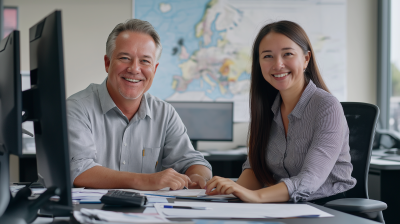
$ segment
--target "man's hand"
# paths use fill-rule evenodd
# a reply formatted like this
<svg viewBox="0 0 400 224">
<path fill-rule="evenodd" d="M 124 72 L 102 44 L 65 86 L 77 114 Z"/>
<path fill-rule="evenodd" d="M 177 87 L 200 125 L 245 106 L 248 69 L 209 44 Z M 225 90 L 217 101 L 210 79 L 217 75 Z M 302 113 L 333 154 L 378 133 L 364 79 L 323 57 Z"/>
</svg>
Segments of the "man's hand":
<svg viewBox="0 0 400 224">
<path fill-rule="evenodd" d="M 189 176 L 189 177 L 192 182 L 193 183 L 189 185 L 190 190 L 191 189 L 204 189 L 204 188 L 206 184 L 206 179 L 201 176 L 197 174 L 193 174 Z"/>
<path fill-rule="evenodd" d="M 190 184 L 189 187 L 189 188 L 198 189 L 204 189 L 206 182 L 211 179 L 212 175 L 212 173 L 210 169 L 205 166 L 196 164 L 191 166 L 186 170 L 185 174 L 189 177 L 192 182 L 191 186 Z"/>
<path fill-rule="evenodd" d="M 149 182 L 148 189 L 151 190 L 158 190 L 163 188 L 168 187 L 172 190 L 176 190 L 183 189 L 184 186 L 188 187 L 193 184 L 191 180 L 187 175 L 181 174 L 177 172 L 174 169 L 170 168 L 163 171 L 152 174 L 148 174 L 148 184 Z"/>
</svg>

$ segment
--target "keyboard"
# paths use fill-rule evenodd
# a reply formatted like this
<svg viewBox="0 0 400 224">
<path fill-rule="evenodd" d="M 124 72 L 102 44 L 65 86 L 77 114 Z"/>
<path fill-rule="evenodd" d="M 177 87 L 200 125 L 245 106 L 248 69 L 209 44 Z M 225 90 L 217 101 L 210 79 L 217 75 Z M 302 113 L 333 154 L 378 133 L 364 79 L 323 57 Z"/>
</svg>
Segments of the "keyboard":
<svg viewBox="0 0 400 224">
<path fill-rule="evenodd" d="M 141 196 L 140 194 L 133 192 L 124 191 L 120 190 L 109 190 L 107 194 L 103 195 L 101 199 L 100 200 L 101 202 L 107 205 L 118 205 L 122 206 L 139 207 L 143 206 L 145 202 L 145 196 Z"/>
</svg>

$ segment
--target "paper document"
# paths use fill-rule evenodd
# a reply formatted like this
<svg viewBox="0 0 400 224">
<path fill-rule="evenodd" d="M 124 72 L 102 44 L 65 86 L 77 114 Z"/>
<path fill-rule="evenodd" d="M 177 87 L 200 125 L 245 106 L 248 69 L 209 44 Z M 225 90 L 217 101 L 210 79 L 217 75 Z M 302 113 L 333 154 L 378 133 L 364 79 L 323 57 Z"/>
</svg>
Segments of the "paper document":
<svg viewBox="0 0 400 224">
<path fill-rule="evenodd" d="M 239 203 L 221 203 L 203 202 L 199 203 L 195 202 L 176 202 L 167 204 L 161 203 L 155 205 L 157 212 L 167 218 L 281 218 L 304 217 L 332 217 L 334 216 L 309 205 L 303 204 L 261 204 Z M 183 211 L 182 209 L 174 209 L 164 208 L 164 205 L 171 205 L 199 207 L 207 207 L 207 210 L 193 210 L 187 209 Z"/>
<path fill-rule="evenodd" d="M 108 190 L 106 189 L 90 189 L 78 188 L 74 188 L 70 191 L 72 191 L 72 199 L 74 200 L 78 200 L 80 204 L 85 204 L 101 203 L 100 200 L 102 196 L 108 192 Z"/>
<path fill-rule="evenodd" d="M 174 197 L 178 196 L 189 197 L 193 197 L 206 196 L 205 191 L 205 189 L 185 189 L 183 190 L 177 190 L 173 191 L 169 190 L 148 191 L 137 191 L 138 193 L 146 195 L 155 195 L 170 196 Z"/>
<path fill-rule="evenodd" d="M 103 223 L 107 222 L 112 223 L 166 223 L 171 222 L 161 216 L 153 214 L 133 213 L 127 213 L 107 211 L 95 209 L 87 209 L 83 208 L 79 211 L 74 211 L 74 217 L 81 223 Z"/>
<path fill-rule="evenodd" d="M 282 222 L 268 221 L 255 221 L 231 220 L 219 220 L 201 219 L 193 219 L 194 224 L 286 224 Z"/>
</svg>

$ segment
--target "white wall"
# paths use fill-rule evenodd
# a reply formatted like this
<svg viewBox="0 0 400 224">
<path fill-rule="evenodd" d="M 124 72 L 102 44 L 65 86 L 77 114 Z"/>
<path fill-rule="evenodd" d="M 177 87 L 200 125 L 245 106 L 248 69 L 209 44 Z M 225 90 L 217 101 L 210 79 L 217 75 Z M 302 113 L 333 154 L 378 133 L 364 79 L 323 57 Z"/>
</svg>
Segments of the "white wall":
<svg viewBox="0 0 400 224">
<path fill-rule="evenodd" d="M 3 0 L 5 6 L 19 6 L 19 29 L 21 33 L 21 70 L 29 70 L 29 58 L 28 31 L 30 27 L 56 9 L 62 9 L 66 84 L 66 92 L 67 96 L 85 88 L 91 83 L 101 83 L 107 75 L 104 69 L 103 57 L 105 53 L 105 43 L 108 35 L 116 24 L 132 17 L 132 0 L 126 0 L 40 0 Z M 347 69 L 348 101 L 356 101 L 376 103 L 377 37 L 377 0 L 348 0 L 347 17 L 347 60 Z M 199 142 L 199 149 L 225 149 L 232 148 L 238 145 L 246 145 L 248 123 L 239 123 L 234 125 L 234 142 Z M 12 171 L 12 181 L 17 181 L 18 161 L 14 156 L 11 161 Z"/>
</svg>

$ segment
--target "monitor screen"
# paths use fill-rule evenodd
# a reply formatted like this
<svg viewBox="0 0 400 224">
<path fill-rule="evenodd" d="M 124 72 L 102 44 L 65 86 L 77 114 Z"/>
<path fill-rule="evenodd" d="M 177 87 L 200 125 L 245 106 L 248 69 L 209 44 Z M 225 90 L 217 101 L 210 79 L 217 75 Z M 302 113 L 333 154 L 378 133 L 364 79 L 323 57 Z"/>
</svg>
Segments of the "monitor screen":
<svg viewBox="0 0 400 224">
<path fill-rule="evenodd" d="M 233 141 L 233 102 L 169 102 L 176 110 L 186 127 L 190 139 L 194 141 Z"/>
<path fill-rule="evenodd" d="M 61 15 L 61 11 L 56 11 L 30 28 L 29 32 L 30 50 L 30 65 L 31 89 L 25 90 L 23 94 L 24 121 L 27 120 L 33 121 L 34 125 L 37 165 L 39 182 L 47 188 L 55 186 L 61 189 L 60 199 L 57 206 L 48 206 L 54 209 L 41 208 L 41 213 L 56 216 L 60 216 L 69 215 L 72 209 L 71 186 L 68 140 L 66 113 L 66 103 L 64 69 L 63 49 Z"/>
<path fill-rule="evenodd" d="M 20 71 L 20 44 L 19 31 L 13 31 L 0 42 L 0 217 L 7 208 L 10 197 L 9 184 L 9 154 L 22 155 L 22 128 L 21 124 L 22 118 L 21 80 Z"/>
</svg>

